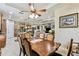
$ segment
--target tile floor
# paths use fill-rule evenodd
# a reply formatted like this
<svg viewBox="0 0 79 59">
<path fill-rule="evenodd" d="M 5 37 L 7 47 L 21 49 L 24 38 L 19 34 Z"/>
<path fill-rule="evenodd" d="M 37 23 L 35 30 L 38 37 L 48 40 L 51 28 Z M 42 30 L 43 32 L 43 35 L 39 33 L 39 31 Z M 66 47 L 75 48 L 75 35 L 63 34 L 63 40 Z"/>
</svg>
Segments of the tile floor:
<svg viewBox="0 0 79 59">
<path fill-rule="evenodd" d="M 19 43 L 14 40 L 17 38 L 10 38 L 12 39 L 8 39 L 6 40 L 6 44 L 5 48 L 2 48 L 2 52 L 1 56 L 19 56 L 19 51 L 20 51 L 19 47 Z"/>
</svg>

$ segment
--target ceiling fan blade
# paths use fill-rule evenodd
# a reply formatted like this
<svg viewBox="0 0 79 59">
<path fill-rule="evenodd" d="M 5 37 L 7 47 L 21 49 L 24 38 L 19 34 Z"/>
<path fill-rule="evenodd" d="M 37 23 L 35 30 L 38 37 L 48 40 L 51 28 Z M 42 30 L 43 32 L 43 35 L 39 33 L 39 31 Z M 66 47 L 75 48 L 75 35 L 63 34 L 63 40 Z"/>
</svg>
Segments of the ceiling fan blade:
<svg viewBox="0 0 79 59">
<path fill-rule="evenodd" d="M 34 13 L 37 14 L 39 16 L 41 16 L 41 13 L 36 13 L 38 12 Z"/>
<path fill-rule="evenodd" d="M 37 10 L 35 13 L 40 16 L 46 11 L 44 10 Z"/>
<path fill-rule="evenodd" d="M 29 4 L 31 11 L 35 11 L 34 6 L 33 4 L 29 3 Z"/>
<path fill-rule="evenodd" d="M 31 11 L 21 11 L 18 13 L 23 14 L 26 12 L 30 13 L 29 12 Z"/>
<path fill-rule="evenodd" d="M 46 12 L 46 9 L 40 9 L 42 10 L 38 10 L 41 12 Z"/>
<path fill-rule="evenodd" d="M 31 12 L 29 11 L 20 11 L 23 12 Z"/>
</svg>

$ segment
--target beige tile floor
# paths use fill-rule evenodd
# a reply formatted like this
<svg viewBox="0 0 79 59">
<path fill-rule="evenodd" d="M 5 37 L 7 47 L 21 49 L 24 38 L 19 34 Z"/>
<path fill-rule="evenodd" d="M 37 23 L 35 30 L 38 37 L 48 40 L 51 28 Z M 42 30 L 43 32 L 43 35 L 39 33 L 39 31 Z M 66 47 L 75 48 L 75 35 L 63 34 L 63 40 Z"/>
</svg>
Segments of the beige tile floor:
<svg viewBox="0 0 79 59">
<path fill-rule="evenodd" d="M 6 44 L 5 48 L 2 48 L 2 52 L 1 56 L 19 56 L 19 49 L 20 51 L 19 47 L 19 43 L 14 40 L 17 38 L 10 38 L 12 39 L 8 39 L 6 40 Z"/>
</svg>

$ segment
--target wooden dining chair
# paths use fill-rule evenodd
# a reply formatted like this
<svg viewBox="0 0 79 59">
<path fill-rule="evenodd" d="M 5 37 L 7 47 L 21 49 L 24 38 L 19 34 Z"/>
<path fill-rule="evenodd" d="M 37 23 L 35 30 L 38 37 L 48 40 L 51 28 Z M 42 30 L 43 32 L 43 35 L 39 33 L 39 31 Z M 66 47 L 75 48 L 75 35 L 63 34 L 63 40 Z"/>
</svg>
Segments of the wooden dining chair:
<svg viewBox="0 0 79 59">
<path fill-rule="evenodd" d="M 70 44 L 68 49 L 68 53 L 67 56 L 70 56 L 72 49 L 73 39 L 71 39 Z"/>
<path fill-rule="evenodd" d="M 51 52 L 48 56 L 63 56 L 60 54 L 55 52 Z M 61 46 L 61 43 L 57 42 L 55 43 L 59 46 Z M 55 49 L 58 50 L 58 49 L 59 48 Z"/>
<path fill-rule="evenodd" d="M 30 42 L 26 39 L 28 38 L 24 38 L 23 42 L 24 40 L 24 47 L 26 54 L 26 56 L 39 56 L 36 52 L 32 50 Z"/>
<path fill-rule="evenodd" d="M 40 31 L 36 31 L 35 34 L 35 38 L 39 38 L 40 36 Z"/>
<path fill-rule="evenodd" d="M 54 36 L 52 34 L 48 34 L 47 36 L 47 40 L 52 41 L 54 44 Z"/>
<path fill-rule="evenodd" d="M 25 39 L 26 37 L 28 41 L 31 41 L 32 40 L 32 36 L 30 32 L 28 32 L 23 35 L 25 35 Z"/>
<path fill-rule="evenodd" d="M 40 39 L 44 39 L 45 38 L 45 34 L 44 33 L 40 33 Z"/>
<path fill-rule="evenodd" d="M 73 42 L 71 55 L 74 56 L 75 56 L 75 53 L 76 55 L 79 54 L 79 42 Z"/>
<path fill-rule="evenodd" d="M 52 54 L 51 52 L 50 56 L 70 56 L 72 49 L 73 39 L 71 39 L 68 49 L 62 47 L 58 47 L 60 48 L 54 53 Z"/>
<path fill-rule="evenodd" d="M 21 36 L 23 35 L 18 35 L 17 39 L 19 43 L 20 49 L 20 51 L 19 55 L 20 57 L 23 52 L 23 56 L 25 56 L 25 52 L 23 44 L 22 45 L 24 37 Z"/>
</svg>

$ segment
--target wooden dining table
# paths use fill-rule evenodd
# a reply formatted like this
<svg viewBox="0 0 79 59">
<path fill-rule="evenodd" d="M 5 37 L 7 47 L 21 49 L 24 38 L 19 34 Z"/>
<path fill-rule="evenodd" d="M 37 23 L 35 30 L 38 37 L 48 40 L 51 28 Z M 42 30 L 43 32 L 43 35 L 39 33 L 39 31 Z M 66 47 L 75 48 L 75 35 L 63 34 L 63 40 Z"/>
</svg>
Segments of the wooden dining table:
<svg viewBox="0 0 79 59">
<path fill-rule="evenodd" d="M 36 39 L 38 40 L 34 40 L 30 41 L 32 49 L 41 56 L 47 56 L 51 53 L 54 53 L 60 46 L 61 45 L 55 42 L 53 46 L 53 42 L 48 40 Z"/>
</svg>

